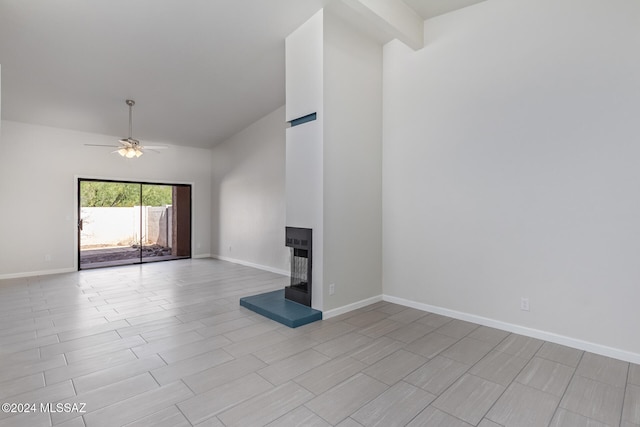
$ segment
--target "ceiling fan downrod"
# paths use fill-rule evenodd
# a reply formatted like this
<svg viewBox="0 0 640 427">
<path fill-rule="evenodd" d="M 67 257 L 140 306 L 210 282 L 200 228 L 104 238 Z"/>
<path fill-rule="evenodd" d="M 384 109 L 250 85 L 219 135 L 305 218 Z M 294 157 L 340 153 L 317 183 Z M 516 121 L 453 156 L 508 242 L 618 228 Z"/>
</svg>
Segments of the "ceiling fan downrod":
<svg viewBox="0 0 640 427">
<path fill-rule="evenodd" d="M 129 107 L 129 135 L 127 139 L 121 139 L 120 142 L 129 146 L 123 147 L 116 151 L 122 156 L 129 158 L 140 157 L 143 153 L 139 145 L 139 141 L 133 139 L 132 134 L 132 111 L 135 101 L 128 98 L 125 102 Z"/>
</svg>

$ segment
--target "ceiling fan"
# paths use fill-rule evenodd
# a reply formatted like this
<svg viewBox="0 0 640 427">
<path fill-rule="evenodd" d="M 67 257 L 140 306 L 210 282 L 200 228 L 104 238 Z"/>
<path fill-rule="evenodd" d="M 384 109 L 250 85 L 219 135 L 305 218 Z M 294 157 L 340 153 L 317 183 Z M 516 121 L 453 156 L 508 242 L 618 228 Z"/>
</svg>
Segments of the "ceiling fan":
<svg viewBox="0 0 640 427">
<path fill-rule="evenodd" d="M 126 138 L 119 139 L 120 146 L 116 146 L 99 144 L 84 144 L 88 146 L 98 146 L 115 147 L 118 149 L 111 153 L 117 153 L 124 157 L 129 158 L 140 157 L 144 152 L 143 150 L 155 151 L 159 149 L 165 149 L 169 147 L 164 145 L 148 146 L 142 146 L 139 140 L 132 138 L 132 111 L 136 101 L 129 99 L 125 101 L 129 108 L 129 136 Z"/>
</svg>

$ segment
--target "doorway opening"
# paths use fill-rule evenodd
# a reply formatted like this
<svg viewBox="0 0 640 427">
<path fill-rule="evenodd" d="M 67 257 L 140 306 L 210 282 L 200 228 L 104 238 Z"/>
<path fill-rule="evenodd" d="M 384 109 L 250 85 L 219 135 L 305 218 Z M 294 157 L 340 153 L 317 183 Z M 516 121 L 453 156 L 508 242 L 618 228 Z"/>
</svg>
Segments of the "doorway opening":
<svg viewBox="0 0 640 427">
<path fill-rule="evenodd" d="M 78 265 L 80 270 L 94 268 L 191 258 L 191 184 L 164 184 L 137 182 L 88 179 L 80 178 L 78 182 Z"/>
</svg>

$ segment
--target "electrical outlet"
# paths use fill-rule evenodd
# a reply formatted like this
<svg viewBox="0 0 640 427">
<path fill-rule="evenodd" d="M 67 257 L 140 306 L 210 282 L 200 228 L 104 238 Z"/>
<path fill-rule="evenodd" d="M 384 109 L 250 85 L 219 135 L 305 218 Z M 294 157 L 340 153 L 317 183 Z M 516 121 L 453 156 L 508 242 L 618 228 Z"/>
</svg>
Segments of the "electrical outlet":
<svg viewBox="0 0 640 427">
<path fill-rule="evenodd" d="M 521 297 L 520 308 L 521 310 L 526 311 L 530 311 L 529 300 L 529 298 L 527 297 Z"/>
<path fill-rule="evenodd" d="M 334 295 L 335 293 L 335 284 L 330 284 L 329 287 L 329 295 Z"/>
</svg>

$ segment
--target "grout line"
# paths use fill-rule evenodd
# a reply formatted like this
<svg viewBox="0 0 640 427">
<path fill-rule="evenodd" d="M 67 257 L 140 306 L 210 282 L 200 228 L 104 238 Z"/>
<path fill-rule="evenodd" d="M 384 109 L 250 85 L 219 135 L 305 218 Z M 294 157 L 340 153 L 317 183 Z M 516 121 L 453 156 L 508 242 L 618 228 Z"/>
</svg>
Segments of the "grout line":
<svg viewBox="0 0 640 427">
<path fill-rule="evenodd" d="M 630 363 L 627 363 L 627 375 L 624 377 L 626 378 L 623 395 L 622 396 L 622 404 L 620 410 L 620 416 L 619 421 L 620 425 L 622 425 L 624 412 L 625 403 L 627 391 L 627 388 L 629 384 L 629 379 L 631 368 L 631 367 Z"/>
<path fill-rule="evenodd" d="M 579 368 L 580 364 L 586 353 L 587 352 L 583 351 L 570 379 L 567 384 L 567 387 L 566 387 L 554 412 L 552 415 L 551 421 L 554 419 L 557 414 L 558 410 L 561 408 L 561 404 L 564 399 L 567 392 L 577 374 L 578 366 Z"/>
<path fill-rule="evenodd" d="M 541 356 L 537 354 L 539 351 L 533 356 L 544 360 L 547 361 L 559 364 L 563 366 L 568 367 L 574 370 L 576 370 L 578 365 L 574 366 L 570 365 L 562 362 L 545 357 Z M 585 354 L 585 351 L 577 349 L 574 350 L 579 351 Z M 547 341 L 544 342 L 547 343 Z"/>
<path fill-rule="evenodd" d="M 480 422 L 481 422 L 484 417 L 485 419 L 487 415 L 504 395 L 511 386 L 513 384 L 516 382 L 516 379 L 522 372 L 531 362 L 535 355 L 544 344 L 544 340 L 543 342 L 533 355 L 528 358 L 526 363 L 518 372 L 513 378 L 500 395 L 483 415 Z M 518 334 L 511 333 L 501 341 L 494 349 L 499 346 L 502 342 L 506 340 L 512 336 L 523 336 Z M 521 356 L 513 355 L 508 353 L 502 352 L 509 355 L 513 357 L 519 357 Z M 488 419 L 493 422 L 495 421 Z M 468 375 L 473 375 L 472 373 Z M 477 376 L 479 378 L 483 378 L 478 376 Z M 559 404 L 561 400 L 557 403 Z M 522 385 L 526 387 L 525 385 L 521 384 Z"/>
<path fill-rule="evenodd" d="M 186 415 L 179 407 L 177 403 L 176 403 L 173 405 L 177 410 L 177 411 L 186 419 L 190 426 L 194 426 L 194 425 L 189 419 Z M 194 396 L 196 396 L 198 395 L 189 388 L 194 394 Z M 211 418 L 217 418 L 215 415 Z M 188 387 L 186 384 L 185 385 L 188 389 Z"/>
</svg>

